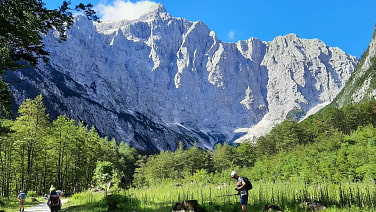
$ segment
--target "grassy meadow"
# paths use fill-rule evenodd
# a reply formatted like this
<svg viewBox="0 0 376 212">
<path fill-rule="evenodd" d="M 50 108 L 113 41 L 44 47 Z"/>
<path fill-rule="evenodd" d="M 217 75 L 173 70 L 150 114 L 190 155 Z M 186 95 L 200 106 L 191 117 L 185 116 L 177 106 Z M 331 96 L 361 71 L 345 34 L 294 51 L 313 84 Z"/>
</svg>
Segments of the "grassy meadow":
<svg viewBox="0 0 376 212">
<path fill-rule="evenodd" d="M 64 204 L 63 211 L 107 211 L 108 207 L 107 202 L 117 203 L 118 210 L 114 209 L 111 211 L 140 212 L 171 212 L 174 204 L 186 200 L 197 200 L 208 212 L 231 212 L 240 211 L 238 196 L 225 196 L 236 193 L 233 182 L 227 182 L 219 185 L 207 185 L 195 183 L 179 184 L 164 183 L 157 186 L 153 186 L 140 188 L 135 188 L 115 193 L 108 194 L 107 199 L 105 192 L 84 192 L 70 197 L 68 202 Z M 263 211 L 264 205 L 269 204 L 278 205 L 284 212 L 310 211 L 305 206 L 305 202 L 317 202 L 323 204 L 328 208 L 324 211 L 333 212 L 349 211 L 353 212 L 362 211 L 366 212 L 371 211 L 376 211 L 375 207 L 376 201 L 376 191 L 374 182 L 360 183 L 348 183 L 338 184 L 324 183 L 312 185 L 296 182 L 253 182 L 254 186 L 249 195 L 248 211 Z"/>
</svg>

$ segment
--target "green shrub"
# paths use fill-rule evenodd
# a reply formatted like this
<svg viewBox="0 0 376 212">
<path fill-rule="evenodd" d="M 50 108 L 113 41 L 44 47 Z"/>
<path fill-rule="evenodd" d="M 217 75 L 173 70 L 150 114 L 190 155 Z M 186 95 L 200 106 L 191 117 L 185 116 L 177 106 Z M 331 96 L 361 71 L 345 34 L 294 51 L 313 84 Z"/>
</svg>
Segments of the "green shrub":
<svg viewBox="0 0 376 212">
<path fill-rule="evenodd" d="M 30 197 L 36 197 L 37 195 L 36 196 L 36 191 L 28 191 L 27 196 Z"/>
</svg>

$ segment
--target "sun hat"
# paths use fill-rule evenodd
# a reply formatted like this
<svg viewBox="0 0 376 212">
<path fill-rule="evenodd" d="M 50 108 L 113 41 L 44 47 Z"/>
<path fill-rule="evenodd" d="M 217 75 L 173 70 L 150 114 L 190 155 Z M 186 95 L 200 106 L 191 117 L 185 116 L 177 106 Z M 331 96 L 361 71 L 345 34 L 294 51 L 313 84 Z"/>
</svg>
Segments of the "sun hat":
<svg viewBox="0 0 376 212">
<path fill-rule="evenodd" d="M 231 174 L 231 176 L 233 176 L 237 175 L 237 172 L 236 171 L 232 171 Z"/>
</svg>

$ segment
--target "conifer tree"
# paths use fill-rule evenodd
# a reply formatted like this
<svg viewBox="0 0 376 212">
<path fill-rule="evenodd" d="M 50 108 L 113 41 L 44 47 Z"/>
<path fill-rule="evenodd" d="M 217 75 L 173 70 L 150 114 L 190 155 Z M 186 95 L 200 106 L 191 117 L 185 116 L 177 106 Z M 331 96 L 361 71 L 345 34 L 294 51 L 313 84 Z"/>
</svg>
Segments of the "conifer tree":
<svg viewBox="0 0 376 212">
<path fill-rule="evenodd" d="M 234 168 L 234 161 L 237 160 L 236 156 L 234 156 L 233 152 L 233 148 L 229 145 L 225 143 L 226 144 L 217 144 L 214 149 L 213 156 L 214 168 L 215 170 L 220 172 L 229 168 Z"/>
</svg>

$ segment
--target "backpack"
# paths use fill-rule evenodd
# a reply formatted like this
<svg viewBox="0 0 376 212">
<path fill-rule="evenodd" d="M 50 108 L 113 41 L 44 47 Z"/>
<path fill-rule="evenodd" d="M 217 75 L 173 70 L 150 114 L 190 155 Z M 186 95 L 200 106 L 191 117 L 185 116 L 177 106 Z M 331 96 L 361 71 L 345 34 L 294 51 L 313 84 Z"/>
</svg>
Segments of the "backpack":
<svg viewBox="0 0 376 212">
<path fill-rule="evenodd" d="M 60 195 L 51 195 L 50 198 L 51 206 L 56 206 L 60 205 L 59 196 Z"/>
<path fill-rule="evenodd" d="M 22 199 L 26 199 L 26 193 L 23 193 L 23 192 L 19 194 L 19 198 Z"/>
<path fill-rule="evenodd" d="M 252 184 L 248 178 L 246 177 L 242 177 L 245 183 L 246 183 L 246 187 L 245 185 L 244 190 L 251 190 L 253 188 Z"/>
</svg>

